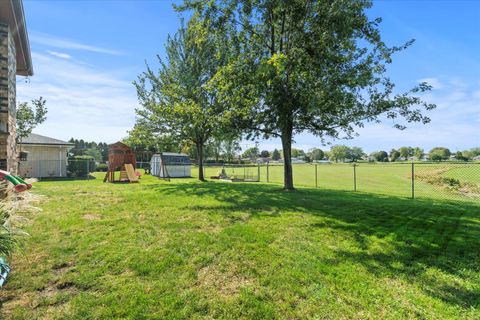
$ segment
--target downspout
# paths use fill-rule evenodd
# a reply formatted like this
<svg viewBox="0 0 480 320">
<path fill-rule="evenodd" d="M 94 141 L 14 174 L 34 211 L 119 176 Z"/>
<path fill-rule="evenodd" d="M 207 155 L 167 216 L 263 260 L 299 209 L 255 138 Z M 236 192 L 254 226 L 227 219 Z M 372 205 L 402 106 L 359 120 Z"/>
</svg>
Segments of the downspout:
<svg viewBox="0 0 480 320">
<path fill-rule="evenodd" d="M 59 146 L 59 176 L 62 177 L 63 177 L 62 162 L 62 146 Z"/>
</svg>

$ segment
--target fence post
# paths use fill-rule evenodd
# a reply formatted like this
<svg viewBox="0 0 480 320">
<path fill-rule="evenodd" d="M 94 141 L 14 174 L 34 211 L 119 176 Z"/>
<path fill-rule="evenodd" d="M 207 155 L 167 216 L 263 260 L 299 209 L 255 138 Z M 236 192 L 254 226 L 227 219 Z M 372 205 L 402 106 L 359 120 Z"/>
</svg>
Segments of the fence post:
<svg viewBox="0 0 480 320">
<path fill-rule="evenodd" d="M 315 188 L 318 188 L 318 168 L 317 170 L 318 164 L 315 164 Z"/>
<path fill-rule="evenodd" d="M 411 169 L 411 196 L 413 200 L 415 197 L 415 172 L 414 163 L 412 160 Z"/>
<path fill-rule="evenodd" d="M 258 162 L 258 177 L 257 181 L 260 182 L 260 162 Z"/>
<path fill-rule="evenodd" d="M 269 182 L 269 162 L 267 162 L 266 167 L 266 180 L 268 184 Z"/>
<path fill-rule="evenodd" d="M 86 167 L 87 171 L 86 169 L 87 179 L 89 179 L 89 162 L 90 162 L 87 158 L 86 163 Z"/>
<path fill-rule="evenodd" d="M 356 175 L 356 166 L 358 165 L 354 164 L 353 166 L 354 180 L 354 192 L 358 191 L 357 190 Z"/>
</svg>

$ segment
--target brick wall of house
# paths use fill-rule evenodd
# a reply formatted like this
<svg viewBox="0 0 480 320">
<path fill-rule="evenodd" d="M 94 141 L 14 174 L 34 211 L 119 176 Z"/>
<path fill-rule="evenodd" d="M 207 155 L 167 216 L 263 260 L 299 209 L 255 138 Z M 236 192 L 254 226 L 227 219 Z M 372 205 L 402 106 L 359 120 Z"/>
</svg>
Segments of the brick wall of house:
<svg viewBox="0 0 480 320">
<path fill-rule="evenodd" d="M 16 139 L 16 53 L 14 40 L 7 25 L 0 23 L 0 169 L 7 170 L 16 174 L 17 170 Z"/>
</svg>

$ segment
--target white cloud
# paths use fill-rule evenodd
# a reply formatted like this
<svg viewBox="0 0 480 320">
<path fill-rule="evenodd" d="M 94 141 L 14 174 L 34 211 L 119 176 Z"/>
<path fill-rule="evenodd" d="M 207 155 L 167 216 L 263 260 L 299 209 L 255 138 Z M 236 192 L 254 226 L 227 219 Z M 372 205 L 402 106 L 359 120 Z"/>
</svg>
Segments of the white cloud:
<svg viewBox="0 0 480 320">
<path fill-rule="evenodd" d="M 129 78 L 125 79 L 122 73 L 107 73 L 72 60 L 61 58 L 55 55 L 49 55 L 33 52 L 32 55 L 35 62 L 36 72 L 35 76 L 31 77 L 29 82 L 17 80 L 17 91 L 18 101 L 26 101 L 43 96 L 47 101 L 48 114 L 46 122 L 38 127 L 34 132 L 61 139 L 67 139 L 74 137 L 97 141 L 115 142 L 127 135 L 125 131 L 133 126 L 135 119 L 135 114 L 134 110 L 137 105 L 137 100 L 135 90 Z"/>
<path fill-rule="evenodd" d="M 47 50 L 45 51 L 51 55 L 55 56 L 59 58 L 65 59 L 69 60 L 67 59 L 72 59 L 72 56 L 66 53 L 59 52 L 55 51 Z"/>
<path fill-rule="evenodd" d="M 92 45 L 85 44 L 72 40 L 65 39 L 59 38 L 49 35 L 32 32 L 29 37 L 31 42 L 51 47 L 63 49 L 79 50 L 92 52 L 113 55 L 123 55 L 124 53 L 120 51 L 110 49 Z"/>
</svg>

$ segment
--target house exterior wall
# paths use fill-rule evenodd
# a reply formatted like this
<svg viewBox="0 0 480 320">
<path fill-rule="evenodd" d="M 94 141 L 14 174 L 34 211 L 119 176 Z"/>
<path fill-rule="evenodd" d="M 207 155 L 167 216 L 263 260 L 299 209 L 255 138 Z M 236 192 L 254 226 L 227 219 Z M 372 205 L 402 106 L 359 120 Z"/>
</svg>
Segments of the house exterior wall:
<svg viewBox="0 0 480 320">
<path fill-rule="evenodd" d="M 0 169 L 9 171 L 15 174 L 17 173 L 16 133 L 16 53 L 14 40 L 8 25 L 0 23 Z"/>
<path fill-rule="evenodd" d="M 19 172 L 22 177 L 34 178 L 57 177 L 67 177 L 67 157 L 68 151 L 71 147 L 64 146 L 22 145 L 22 152 L 28 152 L 28 156 L 26 161 L 21 161 L 19 167 Z"/>
</svg>

